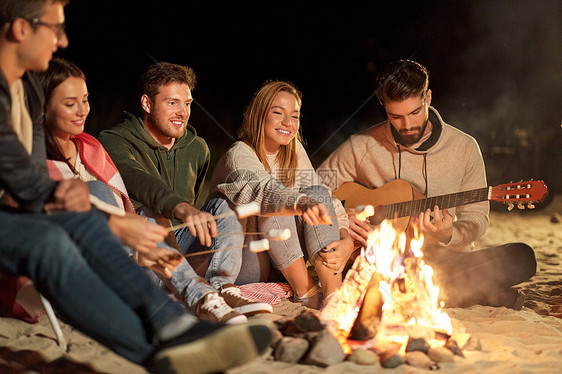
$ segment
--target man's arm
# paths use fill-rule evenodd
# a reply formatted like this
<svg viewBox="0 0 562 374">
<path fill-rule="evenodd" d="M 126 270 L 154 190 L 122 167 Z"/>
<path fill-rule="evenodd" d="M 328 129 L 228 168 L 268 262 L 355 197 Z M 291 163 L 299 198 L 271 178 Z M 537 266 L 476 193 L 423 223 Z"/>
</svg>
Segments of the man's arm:
<svg viewBox="0 0 562 374">
<path fill-rule="evenodd" d="M 437 207 L 420 214 L 416 221 L 420 225 L 420 229 L 433 237 L 436 241 L 452 250 L 463 250 L 485 234 L 489 225 L 489 202 L 486 201 L 457 207 L 456 206 L 454 215 L 456 219 L 446 209 L 442 211 Z M 466 149 L 462 150 L 465 161 L 464 165 L 456 165 L 459 167 L 464 167 L 464 174 L 458 191 L 467 191 L 487 186 L 484 162 L 478 144 L 472 138 Z"/>
<path fill-rule="evenodd" d="M 327 157 L 325 161 L 321 164 L 317 170 L 323 185 L 331 191 L 336 190 L 342 183 L 357 181 L 358 174 L 361 158 L 356 154 L 359 150 L 356 145 L 353 144 L 355 139 L 353 136 L 342 144 L 333 152 Z"/>
<path fill-rule="evenodd" d="M 318 168 L 318 173 L 323 175 L 322 181 L 325 186 L 332 191 L 336 189 L 344 183 L 358 181 L 358 175 L 360 171 L 361 161 L 365 155 L 360 155 L 360 144 L 354 144 L 355 137 L 353 136 L 340 145 Z M 369 223 L 358 220 L 352 212 L 348 218 L 350 235 L 353 240 L 360 245 L 366 245 L 366 240 L 368 233 L 373 230 Z"/>
<path fill-rule="evenodd" d="M 27 211 L 38 212 L 42 210 L 45 203 L 51 196 L 57 184 L 50 179 L 46 171 L 44 152 L 43 123 L 34 123 L 33 130 L 33 146 L 38 148 L 33 151 L 31 158 L 19 140 L 11 125 L 11 100 L 7 84 L 3 78 L 0 87 L 0 187 L 8 192 L 13 199 L 18 202 L 21 208 Z"/>
<path fill-rule="evenodd" d="M 456 220 L 453 224 L 453 229 L 451 239 L 446 245 L 450 246 L 465 247 L 482 237 L 486 232 L 489 226 L 489 201 L 461 206 L 456 208 Z M 465 165 L 466 170 L 460 187 L 462 191 L 485 187 L 487 186 L 485 167 L 481 152 L 476 140 L 472 139 L 470 150 L 466 156 L 467 161 Z"/>
<path fill-rule="evenodd" d="M 197 209 L 182 196 L 171 188 L 157 173 L 156 168 L 151 172 L 140 162 L 135 158 L 133 150 L 134 146 L 125 139 L 115 134 L 107 133 L 101 135 L 99 139 L 119 170 L 131 197 L 150 208 L 153 212 L 169 219 L 175 218 L 186 224 L 191 234 L 199 238 L 201 244 L 208 246 L 212 243 L 211 239 L 217 235 L 216 223 L 210 214 Z M 210 157 L 207 147 L 205 145 L 205 160 L 202 170 L 198 172 L 198 179 L 192 182 L 197 184 L 196 190 L 200 189 L 208 168 Z"/>
</svg>

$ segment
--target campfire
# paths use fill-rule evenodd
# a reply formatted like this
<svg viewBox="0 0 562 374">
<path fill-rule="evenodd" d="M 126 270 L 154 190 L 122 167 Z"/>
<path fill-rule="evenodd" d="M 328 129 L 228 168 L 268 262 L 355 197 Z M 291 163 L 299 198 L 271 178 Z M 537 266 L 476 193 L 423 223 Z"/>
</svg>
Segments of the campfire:
<svg viewBox="0 0 562 374">
<path fill-rule="evenodd" d="M 377 230 L 370 235 L 366 246 L 348 271 L 341 287 L 329 297 L 324 308 L 317 314 L 306 310 L 294 319 L 276 321 L 278 330 L 273 343 L 273 359 L 290 363 L 301 363 L 325 367 L 347 360 L 363 365 L 372 365 L 377 363 L 386 368 L 393 368 L 403 364 L 426 369 L 439 369 L 439 363 L 454 361 L 454 355 L 464 357 L 463 350 L 480 350 L 479 341 L 465 332 L 463 327 L 457 324 L 454 333 L 451 318 L 443 311 L 439 301 L 439 289 L 432 281 L 433 269 L 424 262 L 422 250 L 423 236 L 413 229 L 407 234 L 398 234 L 388 221 L 383 221 Z"/>
<path fill-rule="evenodd" d="M 395 351 L 400 355 L 404 355 L 408 341 L 422 338 L 432 347 L 443 347 L 453 331 L 450 319 L 438 303 L 439 288 L 432 282 L 433 269 L 424 263 L 421 249 L 423 242 L 423 236 L 414 230 L 410 241 L 404 233 L 398 235 L 390 223 L 383 221 L 378 229 L 369 235 L 368 244 L 357 258 L 345 278 L 342 285 L 330 299 L 320 314 L 320 319 L 325 323 L 327 328 L 336 338 L 346 353 L 351 353 L 354 346 L 382 351 Z"/>
</svg>

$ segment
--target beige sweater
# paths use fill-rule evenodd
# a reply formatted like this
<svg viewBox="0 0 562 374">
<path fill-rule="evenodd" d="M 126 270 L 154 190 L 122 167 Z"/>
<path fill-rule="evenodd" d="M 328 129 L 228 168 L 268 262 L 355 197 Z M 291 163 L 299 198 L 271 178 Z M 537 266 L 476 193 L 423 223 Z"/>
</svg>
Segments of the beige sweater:
<svg viewBox="0 0 562 374">
<path fill-rule="evenodd" d="M 236 206 L 256 201 L 260 206 L 260 215 L 296 215 L 296 201 L 305 194 L 300 193 L 304 188 L 315 185 L 320 185 L 318 177 L 301 142 L 297 147 L 298 163 L 295 185 L 290 189 L 285 186 L 276 178 L 282 178 L 283 170 L 278 169 L 275 159 L 275 155 L 268 155 L 268 159 L 272 172 L 267 172 L 252 148 L 246 144 L 240 141 L 233 144 L 217 163 L 212 178 L 210 196 L 219 193 L 223 195 Z M 339 200 L 333 199 L 334 205 L 338 219 L 339 228 L 349 228 L 349 223 L 344 208 Z"/>
<path fill-rule="evenodd" d="M 376 188 L 398 178 L 408 181 L 415 189 L 429 197 L 442 195 L 486 187 L 486 177 L 484 164 L 479 147 L 474 138 L 443 122 L 438 112 L 430 106 L 430 121 L 433 125 L 432 132 L 410 147 L 401 146 L 395 142 L 388 122 L 382 122 L 352 136 L 327 158 L 318 169 L 318 173 L 332 174 L 332 178 L 323 178 L 326 185 L 333 190 L 343 183 L 355 181 L 369 188 Z M 453 233 L 450 242 L 440 244 L 454 250 L 469 251 L 474 249 L 473 242 L 484 235 L 489 225 L 489 203 L 487 201 L 449 209 L 450 214 L 456 219 L 453 225 Z"/>
</svg>

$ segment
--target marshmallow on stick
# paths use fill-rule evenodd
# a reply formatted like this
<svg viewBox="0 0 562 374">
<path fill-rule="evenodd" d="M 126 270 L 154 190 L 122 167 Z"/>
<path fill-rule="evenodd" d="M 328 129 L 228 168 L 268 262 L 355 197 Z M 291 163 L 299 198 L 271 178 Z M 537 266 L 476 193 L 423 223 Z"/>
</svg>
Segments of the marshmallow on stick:
<svg viewBox="0 0 562 374">
<path fill-rule="evenodd" d="M 374 207 L 371 205 L 361 205 L 356 207 L 355 211 L 355 215 L 359 220 L 364 221 L 369 217 L 374 215 L 375 213 Z"/>
<path fill-rule="evenodd" d="M 264 251 L 269 250 L 269 240 L 267 239 L 260 239 L 262 240 L 258 240 L 250 241 L 249 246 L 250 251 L 254 253 L 260 252 Z"/>
<path fill-rule="evenodd" d="M 258 203 L 254 202 L 250 202 L 252 203 L 245 204 L 238 206 L 235 208 L 238 218 L 241 219 L 246 218 L 250 216 L 259 215 L 260 211 L 260 207 Z"/>
<path fill-rule="evenodd" d="M 268 234 L 271 240 L 278 241 L 286 240 L 290 238 L 291 237 L 291 233 L 289 229 L 273 229 L 269 230 Z"/>
</svg>

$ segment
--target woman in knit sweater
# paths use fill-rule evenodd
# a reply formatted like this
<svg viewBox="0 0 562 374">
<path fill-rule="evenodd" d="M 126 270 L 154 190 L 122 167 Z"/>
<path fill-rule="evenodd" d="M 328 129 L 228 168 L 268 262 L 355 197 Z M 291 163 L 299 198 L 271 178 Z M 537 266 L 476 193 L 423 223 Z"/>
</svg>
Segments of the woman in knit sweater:
<svg viewBox="0 0 562 374">
<path fill-rule="evenodd" d="M 126 190 L 125 186 L 117 169 L 102 146 L 95 138 L 84 132 L 84 124 L 89 112 L 88 92 L 84 73 L 74 64 L 62 59 L 55 58 L 50 63 L 48 71 L 39 75 L 45 94 L 45 128 L 47 147 L 48 167 L 51 178 L 57 180 L 77 178 L 89 182 L 90 193 L 99 199 L 94 204 L 109 214 L 109 225 L 112 231 L 124 245 L 129 246 L 136 254 L 136 250 L 143 247 L 153 252 L 156 257 L 150 258 L 140 255 L 134 257 L 140 265 L 148 267 L 169 277 L 177 264 L 182 258 L 173 250 L 161 248 L 155 248 L 157 243 L 162 242 L 168 231 L 164 227 L 150 223 L 144 218 L 135 214 L 135 210 Z M 167 253 L 168 263 L 162 260 L 159 265 L 156 252 L 163 254 Z"/>
<path fill-rule="evenodd" d="M 256 92 L 244 114 L 244 118 L 239 134 L 240 141 L 235 143 L 219 161 L 213 174 L 211 196 L 215 194 L 222 195 L 234 206 L 256 201 L 260 207 L 260 216 L 248 218 L 243 224 L 246 232 L 260 232 L 259 236 L 267 237 L 266 233 L 271 229 L 291 229 L 291 238 L 285 241 L 270 241 L 270 251 L 257 254 L 245 250 L 242 269 L 236 283 L 241 284 L 267 280 L 270 273 L 270 258 L 292 287 L 297 301 L 308 307 L 321 308 L 322 294 L 326 297 L 336 290 L 342 280 L 341 272 L 354 246 L 349 234 L 347 216 L 340 202 L 332 199 L 330 193 L 320 185 L 318 178 L 300 140 L 299 128 L 301 101 L 300 93 L 291 83 L 275 81 L 266 83 Z M 314 268 L 322 286 L 322 290 L 317 286 L 307 271 L 307 262 Z M 252 235 L 246 235 L 246 242 L 253 239 Z"/>
</svg>

